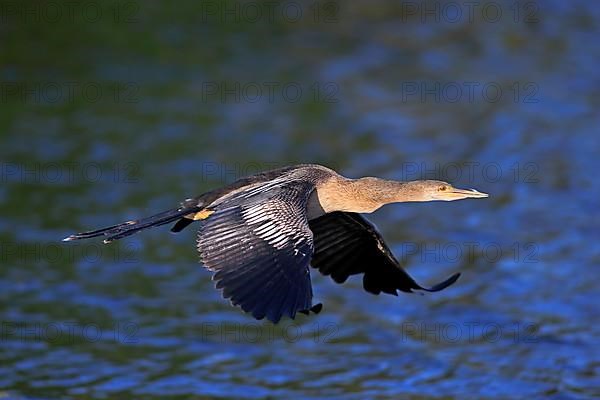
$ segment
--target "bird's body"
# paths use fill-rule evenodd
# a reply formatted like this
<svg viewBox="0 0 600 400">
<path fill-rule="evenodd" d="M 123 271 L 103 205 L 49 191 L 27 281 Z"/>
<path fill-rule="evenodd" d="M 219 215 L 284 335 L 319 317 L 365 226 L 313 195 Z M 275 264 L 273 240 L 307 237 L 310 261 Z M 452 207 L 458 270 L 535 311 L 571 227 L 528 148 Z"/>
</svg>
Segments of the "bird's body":
<svg viewBox="0 0 600 400">
<path fill-rule="evenodd" d="M 171 231 L 178 232 L 194 221 L 200 221 L 197 245 L 203 264 L 214 273 L 213 278 L 224 297 L 259 319 L 266 318 L 277 323 L 284 314 L 292 318 L 299 312 L 320 311 L 320 305 L 313 305 L 309 266 L 314 267 L 340 284 L 351 275 L 363 273 L 363 285 L 367 291 L 377 294 L 382 292 L 396 295 L 398 290 L 406 292 L 416 290 L 439 291 L 456 281 L 458 274 L 431 288 L 422 288 L 401 267 L 375 228 L 359 214 L 371 212 L 388 203 L 411 201 L 454 200 L 461 198 L 488 196 L 476 191 L 455 189 L 445 182 L 435 181 L 396 182 L 375 178 L 348 179 L 321 165 L 304 164 L 265 172 L 241 179 L 231 184 L 184 201 L 179 208 L 142 219 L 67 237 L 66 241 L 106 235 L 105 243 L 127 236 L 143 229 L 177 221 Z"/>
</svg>

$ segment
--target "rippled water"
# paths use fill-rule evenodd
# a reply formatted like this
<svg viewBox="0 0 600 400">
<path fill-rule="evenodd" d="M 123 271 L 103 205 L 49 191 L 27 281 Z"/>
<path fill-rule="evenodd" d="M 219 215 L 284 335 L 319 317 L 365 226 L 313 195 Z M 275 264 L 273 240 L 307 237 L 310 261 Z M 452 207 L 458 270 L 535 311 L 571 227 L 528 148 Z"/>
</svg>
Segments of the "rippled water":
<svg viewBox="0 0 600 400">
<path fill-rule="evenodd" d="M 73 19 L 34 18 L 45 7 L 35 2 L 6 2 L 0 10 L 1 143 L 0 300 L 0 397 L 9 398 L 416 398 L 535 398 L 576 399 L 600 396 L 598 290 L 600 185 L 595 175 L 599 167 L 599 8 L 592 2 L 495 3 L 504 13 L 496 23 L 476 12 L 474 20 L 442 10 L 443 3 L 429 3 L 441 21 L 420 13 L 421 2 L 399 3 L 380 1 L 361 4 L 293 3 L 305 12 L 298 22 L 278 16 L 255 23 L 245 14 L 236 22 L 206 9 L 208 2 L 95 3 L 103 13 L 95 19 L 76 10 Z M 182 200 L 248 173 L 298 162 L 323 162 L 348 176 L 374 175 L 400 179 L 437 178 L 492 194 L 487 200 L 389 206 L 370 216 L 409 271 L 422 283 L 435 282 L 455 271 L 464 272 L 458 283 L 442 293 L 375 297 L 362 291 L 359 278 L 341 286 L 313 273 L 316 300 L 324 303 L 323 313 L 273 325 L 252 319 L 222 300 L 196 258 L 193 229 L 172 236 L 162 227 L 108 246 L 95 242 L 64 245 L 58 241 L 67 234 L 171 208 Z M 298 96 L 283 91 L 301 88 Z"/>
</svg>

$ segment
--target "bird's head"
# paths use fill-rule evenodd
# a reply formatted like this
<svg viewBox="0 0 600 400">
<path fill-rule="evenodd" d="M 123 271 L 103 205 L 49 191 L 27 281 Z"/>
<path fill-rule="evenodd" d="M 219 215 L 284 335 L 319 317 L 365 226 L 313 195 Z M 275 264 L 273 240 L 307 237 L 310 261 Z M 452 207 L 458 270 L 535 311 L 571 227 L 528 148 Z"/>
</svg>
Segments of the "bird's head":
<svg viewBox="0 0 600 400">
<path fill-rule="evenodd" d="M 469 198 L 484 198 L 488 197 L 488 194 L 480 192 L 474 189 L 459 189 L 446 182 L 437 180 L 421 180 L 406 183 L 409 193 L 411 193 L 414 200 L 412 201 L 448 201 L 459 200 Z"/>
<path fill-rule="evenodd" d="M 328 211 L 347 211 L 363 213 L 369 213 L 374 211 L 386 204 L 404 202 L 450 201 L 471 198 L 485 198 L 489 195 L 473 189 L 459 189 L 446 182 L 437 180 L 423 180 L 403 182 L 371 177 L 365 177 L 354 180 L 347 180 L 333 189 L 329 201 Z"/>
</svg>

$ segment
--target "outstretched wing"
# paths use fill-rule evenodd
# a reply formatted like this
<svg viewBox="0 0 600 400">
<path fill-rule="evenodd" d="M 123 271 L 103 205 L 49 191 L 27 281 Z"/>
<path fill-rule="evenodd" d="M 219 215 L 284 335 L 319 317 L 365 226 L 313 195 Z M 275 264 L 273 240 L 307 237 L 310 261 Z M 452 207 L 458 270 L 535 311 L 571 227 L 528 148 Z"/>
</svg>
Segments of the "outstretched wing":
<svg viewBox="0 0 600 400">
<path fill-rule="evenodd" d="M 306 181 L 293 182 L 270 182 L 239 193 L 211 206 L 213 213 L 203 222 L 198 235 L 198 248 L 204 266 L 215 273 L 213 277 L 218 289 L 222 289 L 223 297 L 230 299 L 233 305 L 238 305 L 258 319 L 266 317 L 276 324 L 284 314 L 294 319 L 296 312 L 312 309 L 312 290 L 309 269 L 309 264 L 313 251 L 313 235 L 309 228 L 306 213 L 306 204 L 314 186 Z"/>
<path fill-rule="evenodd" d="M 429 291 L 439 291 L 454 283 L 461 274 L 457 273 L 446 280 L 430 288 L 422 287 L 404 271 L 374 226 L 358 214 L 345 212 L 334 212 L 310 221 L 310 227 L 314 236 L 314 253 L 311 265 L 325 275 L 330 275 L 338 283 L 343 283 L 351 275 L 364 273 L 363 284 L 365 290 L 374 294 L 378 294 L 382 292 L 397 295 L 397 290 L 411 293 L 413 289 Z"/>
</svg>

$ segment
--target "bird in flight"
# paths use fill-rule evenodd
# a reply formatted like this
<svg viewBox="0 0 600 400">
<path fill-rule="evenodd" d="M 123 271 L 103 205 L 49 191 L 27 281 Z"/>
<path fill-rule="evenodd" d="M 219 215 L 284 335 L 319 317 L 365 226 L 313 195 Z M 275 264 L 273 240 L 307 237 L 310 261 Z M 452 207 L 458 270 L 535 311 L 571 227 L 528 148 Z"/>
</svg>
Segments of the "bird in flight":
<svg viewBox="0 0 600 400">
<path fill-rule="evenodd" d="M 183 201 L 178 208 L 147 217 L 92 231 L 75 234 L 62 240 L 69 241 L 104 236 L 104 244 L 148 228 L 174 222 L 171 232 L 179 232 L 193 222 L 199 221 L 197 246 L 203 266 L 214 273 L 213 279 L 225 298 L 257 319 L 266 318 L 276 324 L 284 315 L 294 319 L 296 313 L 320 312 L 322 305 L 312 303 L 313 295 L 309 267 L 314 267 L 338 283 L 344 283 L 350 275 L 363 274 L 363 288 L 372 294 L 423 291 L 435 292 L 446 288 L 459 278 L 459 272 L 431 287 L 422 287 L 405 272 L 375 227 L 359 214 L 373 212 L 385 204 L 403 202 L 449 201 L 470 198 L 483 198 L 489 195 L 473 190 L 458 189 L 443 181 L 425 180 L 402 182 L 370 177 L 349 179 L 324 166 L 313 164 L 303 164 L 268 171 L 240 179 L 231 184 Z"/>
</svg>

